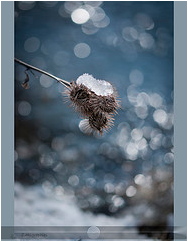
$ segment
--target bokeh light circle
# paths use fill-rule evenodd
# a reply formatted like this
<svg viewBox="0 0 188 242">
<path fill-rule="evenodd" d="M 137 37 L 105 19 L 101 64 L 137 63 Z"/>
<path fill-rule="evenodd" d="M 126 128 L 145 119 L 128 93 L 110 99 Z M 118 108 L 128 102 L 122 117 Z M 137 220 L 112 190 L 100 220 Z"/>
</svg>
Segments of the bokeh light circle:
<svg viewBox="0 0 188 242">
<path fill-rule="evenodd" d="M 100 234 L 100 229 L 99 228 L 95 226 L 91 226 L 91 228 L 90 226 L 87 232 L 89 238 L 91 239 L 95 239 L 99 238 Z"/>
<path fill-rule="evenodd" d="M 29 102 L 25 101 L 21 101 L 18 106 L 18 113 L 23 116 L 28 116 L 30 114 L 31 110 L 31 106 Z"/>
<path fill-rule="evenodd" d="M 89 56 L 91 51 L 90 46 L 88 44 L 84 43 L 81 43 L 77 44 L 74 48 L 74 54 L 79 58 L 85 58 Z"/>
<path fill-rule="evenodd" d="M 40 46 L 40 40 L 38 38 L 34 37 L 31 37 L 29 38 L 25 41 L 24 46 L 25 51 L 32 53 L 38 50 Z"/>
<path fill-rule="evenodd" d="M 87 22 L 89 20 L 90 16 L 88 11 L 84 9 L 80 8 L 79 8 L 75 10 L 74 10 L 71 15 L 71 18 L 74 23 L 79 24 L 83 24 Z"/>
</svg>

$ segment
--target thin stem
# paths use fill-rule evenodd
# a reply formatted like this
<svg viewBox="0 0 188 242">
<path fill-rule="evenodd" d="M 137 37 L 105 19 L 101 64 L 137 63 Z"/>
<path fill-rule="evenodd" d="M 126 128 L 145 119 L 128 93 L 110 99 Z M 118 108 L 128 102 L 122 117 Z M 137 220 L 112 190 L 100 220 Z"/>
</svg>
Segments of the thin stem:
<svg viewBox="0 0 188 242">
<path fill-rule="evenodd" d="M 20 60 L 16 58 L 14 60 L 18 63 L 28 68 L 32 69 L 41 73 L 50 77 L 54 79 L 63 85 L 68 88 L 70 88 L 71 84 L 70 86 L 70 83 L 64 80 L 62 80 L 62 79 L 55 76 L 39 68 L 35 67 Z"/>
</svg>

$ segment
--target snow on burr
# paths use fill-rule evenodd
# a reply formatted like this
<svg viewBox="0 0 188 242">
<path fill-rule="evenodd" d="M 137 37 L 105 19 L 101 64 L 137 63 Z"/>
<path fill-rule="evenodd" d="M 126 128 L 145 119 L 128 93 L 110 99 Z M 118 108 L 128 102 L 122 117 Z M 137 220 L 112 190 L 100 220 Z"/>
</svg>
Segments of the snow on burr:
<svg viewBox="0 0 188 242">
<path fill-rule="evenodd" d="M 76 81 L 77 84 L 79 85 L 83 84 L 84 85 L 92 91 L 96 93 L 94 94 L 105 96 L 112 95 L 114 91 L 113 86 L 108 82 L 104 80 L 98 80 L 96 79 L 91 75 L 85 73 L 85 74 L 82 75 L 78 77 L 78 79 Z"/>
</svg>

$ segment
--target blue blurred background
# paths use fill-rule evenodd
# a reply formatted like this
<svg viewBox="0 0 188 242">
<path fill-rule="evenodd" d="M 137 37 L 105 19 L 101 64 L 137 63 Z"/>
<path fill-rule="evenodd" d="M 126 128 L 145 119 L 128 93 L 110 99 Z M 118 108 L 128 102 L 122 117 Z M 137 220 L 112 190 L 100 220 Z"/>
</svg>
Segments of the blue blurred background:
<svg viewBox="0 0 188 242">
<path fill-rule="evenodd" d="M 15 6 L 15 57 L 68 81 L 75 80 L 84 73 L 92 74 L 96 79 L 103 79 L 112 83 L 117 89 L 121 102 L 121 109 L 115 117 L 115 123 L 112 129 L 101 137 L 86 136 L 79 128 L 80 117 L 69 105 L 62 94 L 64 87 L 52 79 L 37 72 L 29 72 L 30 80 L 30 89 L 24 90 L 21 85 L 26 76 L 25 72 L 26 68 L 18 64 L 15 65 L 15 180 L 26 185 L 41 184 L 45 193 L 49 191 L 72 194 L 79 208 L 86 212 L 101 213 L 111 216 L 122 216 L 133 207 L 133 215 L 140 224 L 159 225 L 173 225 L 173 164 L 174 160 L 173 147 L 173 2 L 165 1 L 148 2 L 114 1 L 76 1 L 28 2 L 16 1 Z"/>
</svg>

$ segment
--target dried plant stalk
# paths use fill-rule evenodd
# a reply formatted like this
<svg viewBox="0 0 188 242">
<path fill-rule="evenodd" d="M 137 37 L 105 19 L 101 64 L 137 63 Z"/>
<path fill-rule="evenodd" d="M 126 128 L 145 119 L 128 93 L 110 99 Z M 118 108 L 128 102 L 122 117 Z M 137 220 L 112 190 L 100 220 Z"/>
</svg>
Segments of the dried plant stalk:
<svg viewBox="0 0 188 242">
<path fill-rule="evenodd" d="M 85 119 L 81 121 L 80 127 L 82 131 L 88 134 L 98 133 L 102 135 L 104 131 L 105 131 L 112 127 L 114 118 L 113 117 L 117 112 L 118 108 L 120 108 L 119 100 L 117 98 L 117 93 L 112 85 L 108 82 L 101 80 L 97 80 L 88 74 L 84 74 L 77 79 L 76 82 L 68 82 L 49 73 L 15 58 L 15 61 L 24 66 L 29 70 L 31 69 L 51 77 L 52 78 L 65 86 L 67 89 L 65 92 L 66 96 L 68 97 L 76 111 L 80 113 Z M 23 87 L 28 88 L 29 77 L 27 72 L 26 75 L 26 79 L 22 85 Z"/>
</svg>

